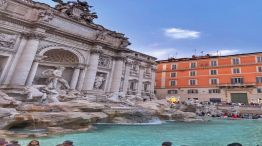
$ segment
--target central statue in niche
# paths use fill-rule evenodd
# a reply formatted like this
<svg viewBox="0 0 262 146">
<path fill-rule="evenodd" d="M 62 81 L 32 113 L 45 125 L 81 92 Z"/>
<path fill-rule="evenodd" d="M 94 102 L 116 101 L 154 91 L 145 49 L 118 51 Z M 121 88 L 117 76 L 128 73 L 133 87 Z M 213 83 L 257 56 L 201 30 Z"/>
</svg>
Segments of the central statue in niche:
<svg viewBox="0 0 262 146">
<path fill-rule="evenodd" d="M 70 87 L 68 83 L 62 76 L 65 69 L 64 67 L 58 67 L 55 69 L 49 69 L 45 70 L 42 72 L 42 76 L 47 79 L 47 84 L 38 88 L 32 86 L 32 87 L 27 87 L 28 93 L 29 91 L 27 100 L 33 100 L 33 97 L 41 97 L 41 103 L 47 103 L 51 102 L 58 103 L 60 102 L 58 98 L 61 94 L 61 91 L 64 89 L 70 89 Z M 58 84 L 61 84 L 61 86 L 58 86 Z"/>
<path fill-rule="evenodd" d="M 67 81 L 65 79 L 64 80 L 62 76 L 63 72 L 66 69 L 63 67 L 57 67 L 57 69 L 53 70 L 55 69 L 48 69 L 42 72 L 43 77 L 45 77 L 49 80 L 48 81 L 47 87 L 50 89 L 58 89 L 57 84 L 60 83 L 65 89 L 69 89 L 70 87 Z"/>
</svg>

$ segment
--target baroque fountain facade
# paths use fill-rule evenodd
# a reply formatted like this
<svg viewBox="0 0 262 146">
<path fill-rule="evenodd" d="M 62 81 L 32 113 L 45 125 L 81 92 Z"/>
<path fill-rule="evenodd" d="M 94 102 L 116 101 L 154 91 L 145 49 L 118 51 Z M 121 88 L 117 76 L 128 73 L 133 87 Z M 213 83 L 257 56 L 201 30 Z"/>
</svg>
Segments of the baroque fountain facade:
<svg viewBox="0 0 262 146">
<path fill-rule="evenodd" d="M 107 29 L 102 26 L 93 23 L 93 19 L 97 18 L 97 15 L 89 10 L 90 6 L 85 2 L 60 2 L 53 8 L 45 4 L 34 2 L 30 0 L 0 0 L 1 23 L 0 30 L 0 85 L 5 89 L 9 88 L 19 89 L 27 87 L 29 93 L 37 90 L 45 92 L 43 88 L 48 86 L 49 90 L 57 90 L 78 91 L 87 95 L 107 95 L 112 94 L 124 96 L 134 95 L 139 97 L 152 98 L 154 94 L 155 64 L 156 58 L 137 52 L 127 48 L 130 43 L 124 35 Z M 54 83 L 52 88 L 50 82 Z"/>
<path fill-rule="evenodd" d="M 143 122 L 149 120 L 152 116 L 161 115 L 162 118 L 169 119 L 171 115 L 165 112 L 164 107 L 167 101 L 156 101 L 154 95 L 154 87 L 156 63 L 155 62 L 156 58 L 134 51 L 128 48 L 130 43 L 124 34 L 109 30 L 100 25 L 93 23 L 93 19 L 97 18 L 96 13 L 90 11 L 90 7 L 86 1 L 65 2 L 56 0 L 57 4 L 54 9 L 48 5 L 28 0 L 0 0 L 0 103 L 0 115 L 1 119 L 0 130 L 0 137 L 5 136 L 17 136 L 21 137 L 36 136 L 46 136 L 50 134 L 58 134 L 76 131 L 84 131 L 90 128 L 90 124 L 98 122 L 128 123 L 137 122 Z M 34 134 L 23 133 L 18 134 L 10 130 L 15 128 L 28 129 L 44 128 L 47 132 Z M 194 114 L 190 114 L 186 117 L 194 117 Z"/>
</svg>

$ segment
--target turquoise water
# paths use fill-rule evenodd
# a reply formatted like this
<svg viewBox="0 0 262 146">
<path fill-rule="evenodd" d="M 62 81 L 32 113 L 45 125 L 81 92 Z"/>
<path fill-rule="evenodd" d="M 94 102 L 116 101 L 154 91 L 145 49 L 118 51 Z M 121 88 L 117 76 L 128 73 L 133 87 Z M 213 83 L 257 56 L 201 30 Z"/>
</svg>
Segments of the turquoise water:
<svg viewBox="0 0 262 146">
<path fill-rule="evenodd" d="M 173 122 L 167 122 L 162 124 L 156 125 L 96 125 L 98 129 L 84 133 L 79 133 L 53 137 L 49 138 L 40 139 L 41 146 L 54 146 L 57 144 L 61 143 L 65 140 L 71 140 L 75 142 L 75 146 L 160 146 L 162 142 L 167 140 L 173 142 L 175 146 L 225 146 L 230 143 L 235 142 L 239 142 L 246 146 L 255 146 L 259 145 L 262 146 L 262 121 L 258 120 L 215 120 L 211 121 L 202 123 L 198 122 L 191 123 Z M 30 140 L 23 140 L 21 143 L 24 145 Z"/>
</svg>

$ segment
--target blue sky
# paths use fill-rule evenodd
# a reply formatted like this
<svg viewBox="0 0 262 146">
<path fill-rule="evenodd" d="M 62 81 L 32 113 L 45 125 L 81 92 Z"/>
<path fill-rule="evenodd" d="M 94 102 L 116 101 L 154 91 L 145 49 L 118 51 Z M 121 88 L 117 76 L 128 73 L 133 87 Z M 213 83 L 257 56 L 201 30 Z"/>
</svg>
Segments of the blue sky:
<svg viewBox="0 0 262 146">
<path fill-rule="evenodd" d="M 130 48 L 156 57 L 160 59 L 166 59 L 169 57 L 190 57 L 194 54 L 198 55 L 210 53 L 211 54 L 217 54 L 217 50 L 222 55 L 226 55 L 238 53 L 258 52 L 262 50 L 262 0 L 88 0 L 89 4 L 95 7 L 91 9 L 97 13 L 99 18 L 95 20 L 95 23 L 100 24 L 109 29 L 117 31 L 126 34 L 132 44 Z M 50 0 L 38 0 L 36 1 L 47 3 L 54 6 L 54 3 Z"/>
</svg>

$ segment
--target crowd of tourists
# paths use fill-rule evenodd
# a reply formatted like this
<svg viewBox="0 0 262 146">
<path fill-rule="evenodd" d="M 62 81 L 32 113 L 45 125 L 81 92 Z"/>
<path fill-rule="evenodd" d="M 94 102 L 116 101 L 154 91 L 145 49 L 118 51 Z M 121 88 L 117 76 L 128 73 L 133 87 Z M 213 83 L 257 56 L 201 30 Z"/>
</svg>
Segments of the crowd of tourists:
<svg viewBox="0 0 262 146">
<path fill-rule="evenodd" d="M 0 138 L 0 146 L 21 146 L 23 145 L 19 144 L 19 142 L 15 140 L 9 141 L 9 142 L 4 139 L 5 138 Z M 72 141 L 68 140 L 64 141 L 62 144 L 58 144 L 55 146 L 74 146 Z M 33 140 L 29 142 L 26 146 L 40 146 L 40 142 L 37 140 Z"/>
<path fill-rule="evenodd" d="M 0 146 L 20 146 L 22 145 L 18 143 L 20 142 L 14 140 L 10 141 L 9 142 L 4 139 L 5 138 L 0 138 Z M 55 146 L 74 146 L 72 141 L 68 140 L 64 141 L 62 144 L 58 144 Z M 29 146 L 40 146 L 40 142 L 37 140 L 33 140 L 31 141 L 26 145 Z M 172 146 L 172 142 L 166 141 L 167 142 L 163 142 L 161 146 Z M 226 145 L 228 146 L 242 146 L 242 144 L 238 143 L 232 143 L 230 144 Z M 185 144 L 184 146 L 186 146 Z M 259 146 L 258 144 L 257 146 Z"/>
<path fill-rule="evenodd" d="M 164 142 L 163 141 L 162 146 L 172 146 L 172 142 Z M 232 143 L 230 144 L 226 145 L 228 146 L 242 146 L 242 144 L 238 143 Z M 182 145 L 185 146 L 187 145 Z M 259 146 L 258 144 L 257 146 Z"/>
</svg>

